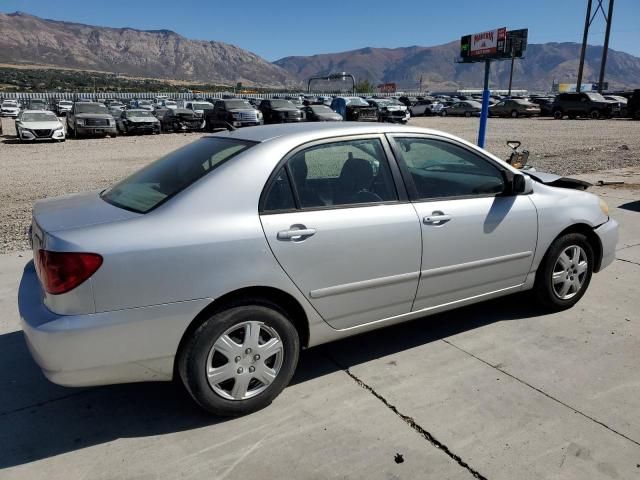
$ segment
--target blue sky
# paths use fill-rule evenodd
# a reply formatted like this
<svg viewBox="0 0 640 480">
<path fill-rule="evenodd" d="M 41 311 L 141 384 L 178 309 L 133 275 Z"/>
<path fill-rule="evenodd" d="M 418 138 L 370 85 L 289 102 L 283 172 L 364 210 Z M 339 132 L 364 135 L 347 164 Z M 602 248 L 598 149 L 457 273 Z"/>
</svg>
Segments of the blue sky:
<svg viewBox="0 0 640 480">
<path fill-rule="evenodd" d="M 455 40 L 462 35 L 504 26 L 510 29 L 529 28 L 529 42 L 536 43 L 555 41 L 581 42 L 587 0 L 474 0 L 436 1 L 432 0 L 390 1 L 369 0 L 364 2 L 327 0 L 312 2 L 297 0 L 232 2 L 184 0 L 0 0 L 0 10 L 6 13 L 18 10 L 47 18 L 107 26 L 173 30 L 189 38 L 224 41 L 252 51 L 271 61 L 290 55 L 305 55 L 350 50 L 367 46 L 375 47 L 430 46 Z M 640 56 L 640 0 L 615 0 L 610 47 Z M 604 36 L 604 21 L 599 17 L 592 27 L 589 44 L 602 45 Z"/>
</svg>

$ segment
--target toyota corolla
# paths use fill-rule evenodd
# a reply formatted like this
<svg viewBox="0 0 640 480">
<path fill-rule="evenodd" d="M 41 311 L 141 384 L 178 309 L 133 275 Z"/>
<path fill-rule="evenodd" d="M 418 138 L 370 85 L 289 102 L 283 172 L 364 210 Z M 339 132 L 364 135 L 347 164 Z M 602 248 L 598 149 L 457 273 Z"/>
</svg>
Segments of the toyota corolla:
<svg viewBox="0 0 640 480">
<path fill-rule="evenodd" d="M 585 191 L 544 184 L 544 177 L 525 173 L 466 141 L 435 130 L 375 124 L 330 123 L 249 127 L 202 138 L 154 162 L 106 190 L 38 201 L 34 207 L 31 231 L 34 259 L 25 268 L 19 291 L 19 307 L 29 349 L 47 377 L 55 383 L 72 386 L 179 379 L 198 404 L 217 415 L 240 415 L 266 406 L 285 388 L 294 373 L 300 349 L 500 296 L 533 289 L 533 300 L 552 310 L 571 308 L 585 294 L 593 274 L 613 262 L 618 228 L 601 199 Z"/>
</svg>

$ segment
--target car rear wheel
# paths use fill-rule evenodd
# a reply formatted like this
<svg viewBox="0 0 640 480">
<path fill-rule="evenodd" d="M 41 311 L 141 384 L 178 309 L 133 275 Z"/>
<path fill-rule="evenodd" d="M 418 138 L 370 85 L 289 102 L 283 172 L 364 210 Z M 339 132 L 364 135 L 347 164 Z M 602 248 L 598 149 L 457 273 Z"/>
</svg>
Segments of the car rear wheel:
<svg viewBox="0 0 640 480">
<path fill-rule="evenodd" d="M 601 116 L 600 110 L 594 109 L 590 112 L 590 118 L 595 119 L 599 119 Z"/>
<path fill-rule="evenodd" d="M 543 260 L 538 270 L 534 289 L 537 298 L 544 307 L 551 310 L 563 310 L 571 307 L 576 304 L 585 293 L 589 285 L 592 276 L 594 261 L 593 249 L 584 234 L 574 233 L 561 236 L 553 242 Z"/>
<path fill-rule="evenodd" d="M 562 110 L 554 110 L 553 113 L 553 118 L 559 120 L 563 118 L 563 114 Z"/>
<path fill-rule="evenodd" d="M 447 116 L 447 112 L 446 110 L 442 110 L 442 113 L 441 111 L 440 116 L 445 117 Z"/>
<path fill-rule="evenodd" d="M 471 117 L 471 112 L 466 111 L 464 115 L 466 116 L 464 117 Z"/>
<path fill-rule="evenodd" d="M 234 416 L 246 414 L 268 406 L 290 381 L 297 365 L 300 346 L 298 334 L 294 326 L 277 307 L 258 303 L 234 307 L 213 315 L 197 328 L 187 340 L 179 354 L 178 363 L 179 374 L 188 392 L 201 407 L 214 414 L 224 416 Z"/>
<path fill-rule="evenodd" d="M 511 117 L 513 118 L 517 118 L 519 116 L 517 111 L 516 110 L 512 110 L 511 113 Z"/>
</svg>

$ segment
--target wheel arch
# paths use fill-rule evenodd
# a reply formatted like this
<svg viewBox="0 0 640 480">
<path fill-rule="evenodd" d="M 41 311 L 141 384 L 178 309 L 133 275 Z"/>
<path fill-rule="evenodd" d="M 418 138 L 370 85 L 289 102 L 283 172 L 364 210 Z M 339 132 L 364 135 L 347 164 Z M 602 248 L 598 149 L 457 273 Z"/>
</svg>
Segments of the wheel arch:
<svg viewBox="0 0 640 480">
<path fill-rule="evenodd" d="M 552 245 L 557 239 L 565 235 L 573 233 L 579 233 L 585 235 L 586 238 L 593 250 L 594 256 L 594 267 L 593 271 L 597 273 L 600 269 L 603 249 L 601 242 L 593 227 L 585 223 L 577 223 L 567 227 L 558 234 L 553 239 L 549 244 L 541 261 L 541 263 L 545 260 Z"/>
<path fill-rule="evenodd" d="M 197 314 L 183 333 L 177 348 L 174 361 L 173 378 L 178 379 L 178 360 L 186 341 L 195 330 L 213 315 L 224 310 L 232 307 L 250 304 L 259 304 L 279 309 L 292 323 L 297 330 L 302 348 L 306 348 L 309 343 L 309 325 L 308 318 L 302 305 L 290 294 L 277 288 L 261 286 L 251 286 L 232 291 L 214 300 Z"/>
</svg>

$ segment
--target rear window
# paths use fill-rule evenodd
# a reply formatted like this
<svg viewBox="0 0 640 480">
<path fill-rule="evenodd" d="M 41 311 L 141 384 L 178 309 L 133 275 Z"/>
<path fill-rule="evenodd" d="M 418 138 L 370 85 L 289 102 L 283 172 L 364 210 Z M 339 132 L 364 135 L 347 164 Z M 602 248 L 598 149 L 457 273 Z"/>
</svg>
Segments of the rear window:
<svg viewBox="0 0 640 480">
<path fill-rule="evenodd" d="M 207 174 L 230 159 L 254 145 L 253 142 L 222 138 L 211 137 L 201 139 L 183 147 L 150 164 L 122 181 L 102 192 L 101 198 L 114 206 L 139 213 L 146 213 L 157 207 Z"/>
</svg>

